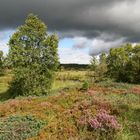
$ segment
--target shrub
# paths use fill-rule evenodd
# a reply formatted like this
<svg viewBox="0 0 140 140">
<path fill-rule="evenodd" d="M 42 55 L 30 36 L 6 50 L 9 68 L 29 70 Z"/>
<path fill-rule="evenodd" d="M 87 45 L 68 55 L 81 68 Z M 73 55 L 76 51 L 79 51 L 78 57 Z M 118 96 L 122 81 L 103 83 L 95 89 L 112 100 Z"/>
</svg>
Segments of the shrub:
<svg viewBox="0 0 140 140">
<path fill-rule="evenodd" d="M 83 90 L 88 90 L 89 88 L 89 83 L 86 81 L 84 81 L 81 88 Z"/>
<path fill-rule="evenodd" d="M 116 130 L 120 128 L 120 126 L 115 117 L 111 115 L 110 116 L 106 110 L 99 110 L 101 111 L 97 114 L 95 118 L 90 120 L 89 123 L 91 128 L 96 129 L 106 130 L 113 129 L 111 130 Z"/>
<path fill-rule="evenodd" d="M 101 109 L 103 110 L 100 110 L 98 114 L 97 114 L 95 118 L 91 119 L 88 121 L 90 130 L 94 130 L 96 131 L 98 136 L 102 138 L 104 137 L 102 136 L 112 139 L 114 136 L 115 138 L 115 135 L 121 127 L 117 120 L 116 120 L 115 116 L 111 115 L 109 115 L 109 113 L 105 110 Z"/>
</svg>

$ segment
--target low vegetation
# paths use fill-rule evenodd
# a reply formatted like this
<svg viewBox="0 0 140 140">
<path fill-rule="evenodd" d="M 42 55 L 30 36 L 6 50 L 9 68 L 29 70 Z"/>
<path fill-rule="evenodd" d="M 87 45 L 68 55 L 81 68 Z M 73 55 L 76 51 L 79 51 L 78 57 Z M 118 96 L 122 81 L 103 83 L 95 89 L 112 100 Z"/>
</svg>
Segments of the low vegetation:
<svg viewBox="0 0 140 140">
<path fill-rule="evenodd" d="M 45 122 L 38 120 L 31 116 L 9 116 L 6 118 L 1 119 L 0 124 L 1 129 L 0 131 L 1 135 L 0 133 L 0 139 L 3 140 L 12 140 L 27 139 L 31 137 L 36 136 L 39 132 L 39 131 L 43 126 L 45 123 Z"/>
<path fill-rule="evenodd" d="M 56 139 L 61 140 L 74 139 L 105 140 L 139 140 L 140 130 L 140 92 L 140 86 L 138 85 L 129 84 L 112 82 L 113 81 L 105 81 L 97 83 L 90 83 L 87 89 L 87 83 L 84 81 L 79 82 L 79 80 L 70 80 L 69 76 L 68 79 L 69 80 L 59 79 L 59 75 L 62 77 L 62 72 L 59 72 L 57 80 L 52 89 L 52 93 L 47 96 L 36 97 L 36 96 L 23 97 L 19 97 L 5 101 L 0 103 L 0 109 L 1 125 L 5 124 L 5 126 L 1 128 L 0 136 L 5 140 L 10 135 L 11 140 L 17 139 L 18 140 L 22 139 L 35 140 L 49 140 Z M 68 75 L 75 75 L 76 71 L 63 71 L 64 77 L 69 73 Z M 10 74 L 7 81 L 5 80 L 6 76 L 1 77 L 1 81 L 3 78 L 3 85 L 7 86 L 6 82 L 8 82 L 11 78 Z M 83 72 L 83 80 L 85 76 L 85 72 Z M 86 85 L 84 91 L 83 88 L 83 84 Z M 78 71 L 77 75 L 82 72 Z M 22 120 L 24 120 L 23 124 L 22 126 Z M 6 133 L 10 131 L 10 133 Z"/>
</svg>

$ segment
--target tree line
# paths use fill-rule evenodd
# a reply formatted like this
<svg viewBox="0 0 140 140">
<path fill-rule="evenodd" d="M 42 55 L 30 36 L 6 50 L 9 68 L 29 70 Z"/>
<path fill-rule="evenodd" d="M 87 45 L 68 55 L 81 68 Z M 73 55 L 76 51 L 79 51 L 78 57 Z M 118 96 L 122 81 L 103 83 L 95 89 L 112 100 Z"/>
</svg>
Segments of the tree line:
<svg viewBox="0 0 140 140">
<path fill-rule="evenodd" d="M 140 83 L 140 45 L 137 45 L 133 46 L 133 45 L 129 43 L 130 44 L 126 44 L 118 48 L 111 48 L 108 54 L 102 53 L 98 59 L 95 57 L 93 57 L 91 61 L 90 68 L 91 70 L 95 71 L 95 77 L 99 77 L 100 80 L 104 78 L 111 78 L 118 82 L 138 83 Z"/>
</svg>

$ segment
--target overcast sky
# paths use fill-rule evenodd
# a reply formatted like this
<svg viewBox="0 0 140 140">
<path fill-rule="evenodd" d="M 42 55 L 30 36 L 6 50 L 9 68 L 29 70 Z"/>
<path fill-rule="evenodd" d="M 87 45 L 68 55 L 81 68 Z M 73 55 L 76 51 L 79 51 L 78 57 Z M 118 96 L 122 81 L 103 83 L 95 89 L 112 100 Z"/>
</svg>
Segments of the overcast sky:
<svg viewBox="0 0 140 140">
<path fill-rule="evenodd" d="M 7 43 L 10 35 L 15 31 L 16 27 L 24 23 L 25 18 L 29 13 L 33 13 L 38 15 L 48 26 L 49 32 L 56 32 L 60 35 L 59 52 L 60 59 L 62 63 L 89 63 L 90 57 L 92 55 L 97 55 L 102 52 L 106 52 L 112 47 L 117 47 L 126 42 L 138 43 L 140 35 L 140 0 L 0 0 L 0 49 L 7 51 Z"/>
</svg>

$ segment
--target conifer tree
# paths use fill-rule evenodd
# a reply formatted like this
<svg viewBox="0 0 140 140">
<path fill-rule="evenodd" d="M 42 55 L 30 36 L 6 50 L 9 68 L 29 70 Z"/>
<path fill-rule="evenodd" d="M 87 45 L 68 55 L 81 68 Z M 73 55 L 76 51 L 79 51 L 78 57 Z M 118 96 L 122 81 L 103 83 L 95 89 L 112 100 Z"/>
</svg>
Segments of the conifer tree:
<svg viewBox="0 0 140 140">
<path fill-rule="evenodd" d="M 14 72 L 14 76 L 13 80 L 10 85 L 10 92 L 13 96 L 22 95 L 38 95 L 47 94 L 49 91 L 51 87 L 54 75 L 55 72 L 59 63 L 57 50 L 58 46 L 58 38 L 55 34 L 51 35 L 47 35 L 47 27 L 44 22 L 41 21 L 36 15 L 30 14 L 29 14 L 26 20 L 24 25 L 20 26 L 10 39 L 9 44 L 10 48 L 8 58 L 9 56 L 10 63 L 12 67 Z"/>
</svg>

